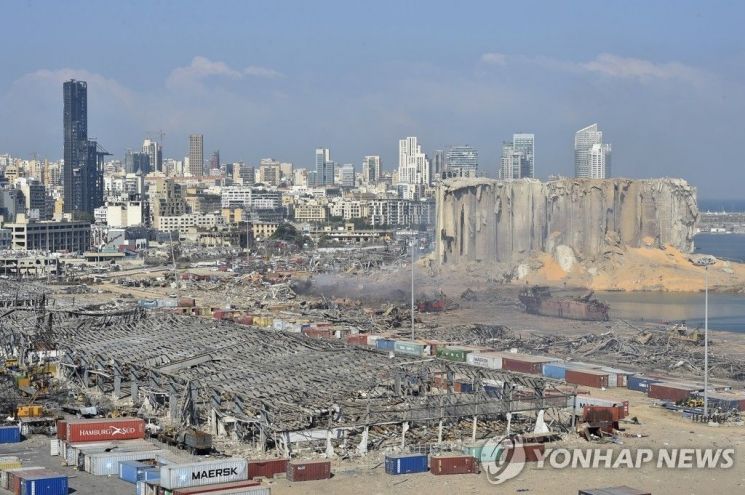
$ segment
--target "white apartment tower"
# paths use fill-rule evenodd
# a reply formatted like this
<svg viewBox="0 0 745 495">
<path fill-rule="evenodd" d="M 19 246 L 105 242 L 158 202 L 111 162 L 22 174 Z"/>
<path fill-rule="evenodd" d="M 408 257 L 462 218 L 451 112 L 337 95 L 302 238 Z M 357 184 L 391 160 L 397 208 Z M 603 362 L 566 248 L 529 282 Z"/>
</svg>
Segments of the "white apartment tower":
<svg viewBox="0 0 745 495">
<path fill-rule="evenodd" d="M 422 151 L 416 137 L 408 137 L 399 141 L 399 162 L 398 177 L 399 183 L 417 185 L 431 185 L 429 161 L 426 156 Z"/>
<path fill-rule="evenodd" d="M 574 144 L 575 158 L 575 177 L 582 178 L 610 178 L 610 154 L 611 146 L 603 144 L 603 133 L 598 128 L 598 124 L 593 124 L 576 132 Z M 593 171 L 593 166 L 591 152 L 595 149 L 595 160 L 599 162 L 597 170 Z M 601 165 L 600 160 L 609 165 Z"/>
</svg>

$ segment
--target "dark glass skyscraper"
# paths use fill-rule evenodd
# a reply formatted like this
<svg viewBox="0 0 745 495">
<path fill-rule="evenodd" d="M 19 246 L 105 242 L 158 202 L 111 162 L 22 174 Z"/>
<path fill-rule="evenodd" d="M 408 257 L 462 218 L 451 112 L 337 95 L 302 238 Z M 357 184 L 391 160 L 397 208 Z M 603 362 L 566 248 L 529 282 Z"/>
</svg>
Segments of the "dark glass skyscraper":
<svg viewBox="0 0 745 495">
<path fill-rule="evenodd" d="M 98 153 L 96 141 L 88 141 L 87 125 L 87 82 L 71 80 L 63 83 L 64 105 L 63 115 L 64 137 L 64 174 L 63 178 L 64 194 L 64 212 L 69 213 L 78 218 L 93 218 L 93 210 L 103 204 L 103 187 L 99 164 L 103 154 Z"/>
</svg>

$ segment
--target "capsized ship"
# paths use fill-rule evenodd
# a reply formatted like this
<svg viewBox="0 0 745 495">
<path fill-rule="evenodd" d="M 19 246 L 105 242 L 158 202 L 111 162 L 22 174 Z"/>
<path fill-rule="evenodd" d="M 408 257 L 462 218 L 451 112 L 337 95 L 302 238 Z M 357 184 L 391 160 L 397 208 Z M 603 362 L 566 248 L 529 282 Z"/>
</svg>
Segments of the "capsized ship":
<svg viewBox="0 0 745 495">
<path fill-rule="evenodd" d="M 525 307 L 527 313 L 577 320 L 594 321 L 609 321 L 609 305 L 593 297 L 592 291 L 581 297 L 562 297 L 556 298 L 552 296 L 548 287 L 540 286 L 535 286 L 522 290 L 518 296 L 520 301 Z"/>
</svg>

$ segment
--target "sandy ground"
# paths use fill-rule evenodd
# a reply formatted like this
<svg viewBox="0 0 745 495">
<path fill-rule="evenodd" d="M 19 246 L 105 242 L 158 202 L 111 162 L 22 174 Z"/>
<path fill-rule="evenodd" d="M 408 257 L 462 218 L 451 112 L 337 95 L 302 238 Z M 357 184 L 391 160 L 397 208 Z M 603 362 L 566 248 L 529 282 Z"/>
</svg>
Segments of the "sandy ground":
<svg viewBox="0 0 745 495">
<path fill-rule="evenodd" d="M 653 401 L 638 393 L 622 389 L 593 392 L 593 395 L 631 400 L 630 413 L 639 419 L 640 425 L 623 425 L 629 434 L 647 435 L 642 438 L 623 438 L 624 445 L 604 444 L 591 444 L 582 439 L 574 438 L 554 444 L 553 448 L 584 448 L 588 447 L 611 448 L 617 451 L 622 448 L 728 448 L 735 448 L 735 466 L 729 469 L 658 469 L 653 465 L 647 465 L 641 469 L 571 468 L 560 470 L 527 466 L 518 477 L 498 486 L 490 485 L 484 473 L 477 475 L 436 476 L 427 473 L 393 476 L 385 474 L 378 458 L 353 466 L 335 463 L 333 470 L 335 476 L 330 480 L 300 483 L 291 483 L 285 479 L 272 481 L 272 494 L 277 495 L 290 495 L 306 493 L 346 494 L 355 493 L 384 494 L 403 494 L 426 493 L 431 495 L 446 494 L 526 493 L 540 495 L 576 494 L 579 489 L 624 485 L 646 490 L 655 495 L 699 495 L 715 493 L 742 493 L 745 488 L 745 431 L 743 426 L 712 427 L 688 421 L 675 414 L 653 406 Z"/>
</svg>

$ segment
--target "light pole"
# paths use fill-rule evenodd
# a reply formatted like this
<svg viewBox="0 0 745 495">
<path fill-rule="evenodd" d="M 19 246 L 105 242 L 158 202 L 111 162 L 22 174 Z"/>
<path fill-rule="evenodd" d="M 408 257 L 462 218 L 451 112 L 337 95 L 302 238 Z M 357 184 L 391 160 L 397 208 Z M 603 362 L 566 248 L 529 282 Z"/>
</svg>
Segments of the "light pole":
<svg viewBox="0 0 745 495">
<path fill-rule="evenodd" d="M 411 337 L 412 341 L 415 340 L 415 327 L 414 304 L 414 274 L 415 252 L 415 241 L 413 238 L 410 243 L 411 255 Z"/>
<path fill-rule="evenodd" d="M 704 410 L 704 417 L 708 419 L 708 339 L 708 266 L 714 264 L 717 260 L 712 256 L 703 256 L 690 261 L 697 266 L 703 266 L 705 270 L 705 304 L 704 327 Z"/>
</svg>

